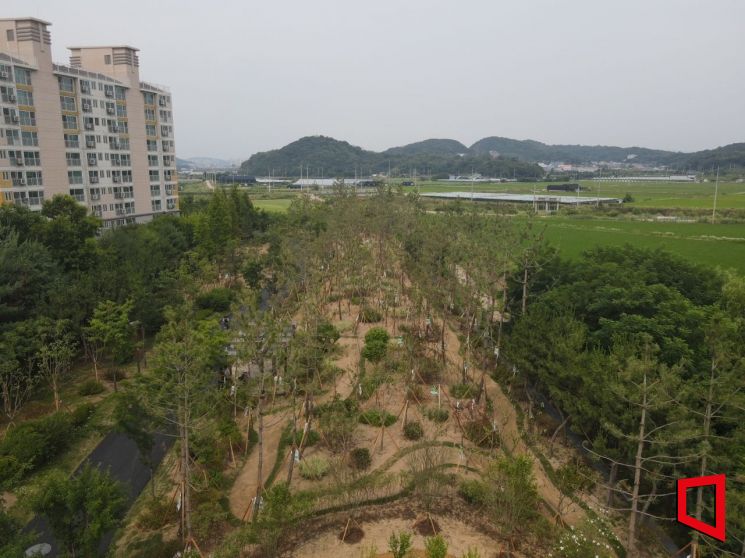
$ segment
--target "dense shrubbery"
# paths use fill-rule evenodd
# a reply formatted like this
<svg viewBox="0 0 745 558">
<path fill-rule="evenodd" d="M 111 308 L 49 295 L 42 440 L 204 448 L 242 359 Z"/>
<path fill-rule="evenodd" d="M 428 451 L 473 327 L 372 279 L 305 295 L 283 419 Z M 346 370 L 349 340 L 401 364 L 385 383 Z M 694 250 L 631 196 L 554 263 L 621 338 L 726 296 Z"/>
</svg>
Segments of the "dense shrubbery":
<svg viewBox="0 0 745 558">
<path fill-rule="evenodd" d="M 423 437 L 424 433 L 422 426 L 418 421 L 408 421 L 404 427 L 404 434 L 407 439 L 414 441 L 421 439 Z"/>
<path fill-rule="evenodd" d="M 196 307 L 200 309 L 223 313 L 228 311 L 234 299 L 235 295 L 231 289 L 220 287 L 216 287 L 208 291 L 199 294 L 195 301 Z"/>
<path fill-rule="evenodd" d="M 425 410 L 425 416 L 431 421 L 441 423 L 447 421 L 449 415 L 449 411 L 444 408 L 439 408 L 433 407 Z"/>
<path fill-rule="evenodd" d="M 369 306 L 365 306 L 360 309 L 360 321 L 363 323 L 376 323 L 382 321 L 382 314 L 378 310 L 373 308 Z"/>
<path fill-rule="evenodd" d="M 391 414 L 386 411 L 382 411 L 375 409 L 370 409 L 372 410 L 365 411 L 359 415 L 359 421 L 360 423 L 378 427 L 383 426 L 389 427 L 396 422 L 397 418 L 396 416 Z"/>
<path fill-rule="evenodd" d="M 487 419 L 476 419 L 466 423 L 464 429 L 469 440 L 480 447 L 487 448 L 496 448 L 500 446 L 500 437 L 498 431 L 494 429 L 492 424 Z"/>
<path fill-rule="evenodd" d="M 302 477 L 309 480 L 319 480 L 327 474 L 329 470 L 329 462 L 324 458 L 317 455 L 302 459 L 299 463 L 299 470 Z"/>
<path fill-rule="evenodd" d="M 361 353 L 364 358 L 372 362 L 378 362 L 384 358 L 387 352 L 387 345 L 390 337 L 387 331 L 384 328 L 376 327 L 370 329 L 365 336 L 365 344 Z"/>
<path fill-rule="evenodd" d="M 450 392 L 451 396 L 457 399 L 467 399 L 474 398 L 477 394 L 479 389 L 477 385 L 470 383 L 458 383 L 460 384 L 455 384 L 450 387 Z"/>
<path fill-rule="evenodd" d="M 360 470 L 364 470 L 369 468 L 372 462 L 371 455 L 369 449 L 365 448 L 354 448 L 350 453 L 350 460 L 351 466 L 355 469 Z"/>
<path fill-rule="evenodd" d="M 79 386 L 78 390 L 78 394 L 82 396 L 89 396 L 98 394 L 102 393 L 105 389 L 104 385 L 100 382 L 93 379 L 89 379 L 84 382 Z"/>
<path fill-rule="evenodd" d="M 26 475 L 49 463 L 67 449 L 75 441 L 81 429 L 93 414 L 94 408 L 91 404 L 82 404 L 71 413 L 57 412 L 39 419 L 26 421 L 8 431 L 5 437 L 0 443 L 0 486 L 11 485 L 20 480 Z"/>
</svg>

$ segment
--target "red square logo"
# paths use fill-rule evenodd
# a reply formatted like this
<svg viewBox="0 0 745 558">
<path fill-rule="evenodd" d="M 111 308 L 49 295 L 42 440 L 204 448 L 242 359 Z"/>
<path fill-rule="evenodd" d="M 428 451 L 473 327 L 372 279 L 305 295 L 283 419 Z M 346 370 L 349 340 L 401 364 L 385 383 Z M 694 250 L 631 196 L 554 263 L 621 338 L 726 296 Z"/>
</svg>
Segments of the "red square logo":
<svg viewBox="0 0 745 558">
<path fill-rule="evenodd" d="M 726 493 L 725 489 L 726 479 L 724 474 L 678 479 L 677 504 L 677 520 L 683 524 L 721 541 L 725 541 L 726 507 Z M 688 515 L 687 510 L 687 489 L 711 485 L 715 486 L 715 525 L 710 525 Z"/>
</svg>

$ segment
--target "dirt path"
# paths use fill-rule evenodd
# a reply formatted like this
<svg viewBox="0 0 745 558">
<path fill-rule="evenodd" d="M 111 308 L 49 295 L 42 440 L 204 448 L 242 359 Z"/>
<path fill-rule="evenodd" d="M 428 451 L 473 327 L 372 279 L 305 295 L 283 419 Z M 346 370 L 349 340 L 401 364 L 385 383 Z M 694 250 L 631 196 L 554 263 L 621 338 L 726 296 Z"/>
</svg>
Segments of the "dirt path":
<svg viewBox="0 0 745 558">
<path fill-rule="evenodd" d="M 485 373 L 485 386 L 489 397 L 494 403 L 495 420 L 503 443 L 507 452 L 513 454 L 528 455 L 533 461 L 533 470 L 539 495 L 555 509 L 558 509 L 562 495 L 549 478 L 541 463 L 535 456 L 531 449 L 526 445 L 519 432 L 518 426 L 517 413 L 512 403 L 502 390 L 500 385 Z M 446 332 L 446 354 L 449 365 L 455 369 L 459 369 L 463 360 L 458 351 L 460 344 L 456 334 L 448 324 Z M 563 518 L 567 523 L 575 525 L 585 518 L 584 510 L 573 502 L 568 502 L 565 497 L 562 503 L 565 508 Z M 474 371 L 480 375 L 481 370 L 474 367 Z"/>
<path fill-rule="evenodd" d="M 257 491 L 259 457 L 260 453 L 258 447 L 250 453 L 232 487 L 229 496 L 230 510 L 237 518 L 243 518 L 245 513 Z M 264 424 L 263 433 L 263 453 L 262 482 L 266 482 L 275 462 L 283 428 L 291 417 L 290 410 L 273 415 L 267 415 L 263 417 Z"/>
<path fill-rule="evenodd" d="M 356 369 L 359 356 L 359 337 L 350 334 L 339 339 L 340 355 L 332 362 L 345 372 L 336 378 L 336 388 L 331 387 L 324 395 L 316 399 L 316 404 L 322 403 L 331 399 L 336 392 L 344 399 L 351 393 L 354 382 L 353 374 Z M 247 458 L 230 491 L 229 498 L 231 512 L 238 518 L 243 518 L 257 490 L 259 454 L 258 447 Z M 262 482 L 265 483 L 275 464 L 283 428 L 292 418 L 292 410 L 286 410 L 280 413 L 264 416 Z M 363 335 L 367 328 L 360 327 L 358 334 Z M 241 425 L 244 431 L 246 425 Z M 286 464 L 285 455 L 283 464 Z"/>
</svg>

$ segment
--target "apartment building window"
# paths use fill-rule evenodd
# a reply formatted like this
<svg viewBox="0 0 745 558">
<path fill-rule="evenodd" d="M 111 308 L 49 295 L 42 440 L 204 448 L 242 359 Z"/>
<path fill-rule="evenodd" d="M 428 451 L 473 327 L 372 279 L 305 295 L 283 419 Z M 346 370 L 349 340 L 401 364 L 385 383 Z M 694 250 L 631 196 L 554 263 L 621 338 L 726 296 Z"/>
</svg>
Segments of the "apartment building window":
<svg viewBox="0 0 745 558">
<path fill-rule="evenodd" d="M 173 185 L 169 184 L 166 184 L 165 187 L 165 192 L 167 196 L 169 196 L 173 195 L 174 188 Z"/>
<path fill-rule="evenodd" d="M 105 106 L 107 114 L 112 115 L 114 115 L 116 112 L 115 104 L 112 102 L 106 102 Z"/>
<path fill-rule="evenodd" d="M 17 100 L 17 104 L 25 106 L 34 106 L 33 92 L 22 90 L 18 90 L 16 94 Z"/>
<path fill-rule="evenodd" d="M 22 143 L 23 146 L 38 146 L 38 136 L 37 132 L 25 131 L 21 131 Z"/>
<path fill-rule="evenodd" d="M 3 102 L 8 103 L 15 102 L 15 94 L 13 88 L 11 87 L 0 86 L 0 98 Z"/>
<path fill-rule="evenodd" d="M 80 80 L 80 87 L 81 93 L 88 94 L 92 93 L 91 92 L 91 82 L 86 80 Z"/>
<path fill-rule="evenodd" d="M 41 164 L 39 151 L 24 151 L 23 154 L 24 164 L 27 166 L 40 166 Z"/>
<path fill-rule="evenodd" d="M 126 98 L 126 92 L 125 88 L 117 86 L 116 88 L 115 86 L 115 97 L 117 100 L 124 101 Z"/>
<path fill-rule="evenodd" d="M 161 211 L 162 209 L 162 204 L 160 199 L 155 199 L 157 200 L 151 200 L 151 205 L 152 211 Z"/>
<path fill-rule="evenodd" d="M 121 157 L 121 165 L 124 166 L 131 166 L 131 159 L 129 154 L 122 154 Z"/>
<path fill-rule="evenodd" d="M 119 120 L 117 123 L 118 132 L 121 133 L 128 133 L 128 123 L 125 121 Z"/>
<path fill-rule="evenodd" d="M 96 137 L 93 135 L 87 135 L 85 136 L 86 148 L 90 149 L 94 149 L 96 146 Z"/>
<path fill-rule="evenodd" d="M 79 140 L 79 136 L 76 134 L 64 134 L 64 140 L 66 148 L 78 149 L 80 147 Z"/>
<path fill-rule="evenodd" d="M 117 104 L 116 109 L 116 115 L 121 118 L 123 117 L 127 117 L 127 110 L 126 105 Z"/>
<path fill-rule="evenodd" d="M 174 176 L 172 171 L 170 170 L 165 170 L 164 173 L 164 180 L 167 181 L 172 181 Z"/>
<path fill-rule="evenodd" d="M 36 112 L 30 111 L 19 110 L 20 124 L 24 126 L 36 126 L 35 113 Z"/>
<path fill-rule="evenodd" d="M 82 171 L 68 171 L 68 183 L 71 185 L 76 185 L 83 184 L 83 180 Z"/>
<path fill-rule="evenodd" d="M 80 153 L 74 152 L 67 152 L 66 155 L 67 166 L 81 166 L 81 160 Z"/>
<path fill-rule="evenodd" d="M 18 124 L 20 120 L 17 113 L 16 113 L 15 109 L 9 108 L 3 108 L 4 123 L 9 124 Z"/>
<path fill-rule="evenodd" d="M 160 186 L 159 184 L 155 185 L 156 184 L 151 184 L 150 187 L 151 196 L 154 197 L 158 197 L 161 195 L 161 191 Z"/>
<path fill-rule="evenodd" d="M 162 110 L 159 111 L 161 121 L 170 121 L 170 115 L 171 115 L 170 111 Z"/>
<path fill-rule="evenodd" d="M 149 173 L 149 178 L 151 182 L 159 182 L 160 178 L 160 174 L 158 170 L 150 170 Z"/>
<path fill-rule="evenodd" d="M 162 137 L 169 137 L 170 129 L 170 127 L 168 126 L 161 126 L 161 133 Z"/>
<path fill-rule="evenodd" d="M 13 186 L 25 186 L 25 180 L 24 173 L 19 171 L 10 171 L 10 177 Z"/>
<path fill-rule="evenodd" d="M 108 136 L 108 141 L 104 143 L 108 143 L 110 149 L 115 150 L 115 149 L 119 149 L 119 145 L 118 140 L 116 136 L 110 136 L 109 138 Z"/>
<path fill-rule="evenodd" d="M 172 210 L 176 209 L 176 199 L 174 198 L 168 198 L 166 208 L 167 206 L 167 210 Z"/>
<path fill-rule="evenodd" d="M 73 112 L 76 111 L 76 102 L 74 97 L 66 96 L 60 96 L 60 100 L 61 110 Z"/>
<path fill-rule="evenodd" d="M 121 183 L 121 172 L 117 170 L 113 171 L 112 170 L 111 177 L 113 182 L 117 184 Z M 118 191 L 118 188 L 114 188 L 115 197 L 117 197 L 116 195 Z"/>
<path fill-rule="evenodd" d="M 106 97 L 114 98 L 114 89 L 112 85 L 105 85 L 104 88 L 104 92 Z"/>
<path fill-rule="evenodd" d="M 85 202 L 84 189 L 80 188 L 71 188 L 69 191 L 70 195 L 78 201 L 81 202 Z"/>
<path fill-rule="evenodd" d="M 20 136 L 20 131 L 13 129 L 7 129 L 5 132 L 6 139 L 9 146 L 18 145 L 21 143 Z"/>
<path fill-rule="evenodd" d="M 157 141 L 153 140 L 147 140 L 146 145 L 147 143 L 147 150 L 153 152 L 151 151 L 156 151 L 158 150 Z"/>
<path fill-rule="evenodd" d="M 62 115 L 63 128 L 69 130 L 78 130 L 77 118 L 76 116 L 68 115 Z"/>
<path fill-rule="evenodd" d="M 111 165 L 114 166 L 121 166 L 121 162 L 120 155 L 118 154 L 111 154 L 110 157 Z"/>
<path fill-rule="evenodd" d="M 9 66 L 2 64 L 0 64 L 0 79 L 2 79 L 6 80 L 10 78 L 11 74 L 11 70 Z"/>
<path fill-rule="evenodd" d="M 60 91 L 74 93 L 75 91 L 74 83 L 74 79 L 70 77 L 64 76 L 58 76 L 59 87 Z"/>
<path fill-rule="evenodd" d="M 154 105 L 155 103 L 155 94 L 151 92 L 143 92 L 144 102 L 147 105 Z"/>
<path fill-rule="evenodd" d="M 132 183 L 132 171 L 130 170 L 124 170 L 121 172 L 122 182 L 126 184 L 131 183 Z"/>
<path fill-rule="evenodd" d="M 148 125 L 150 124 L 146 125 L 146 135 L 148 136 L 155 137 L 156 135 L 156 127 L 153 125 Z"/>
<path fill-rule="evenodd" d="M 14 69 L 14 73 L 15 81 L 18 84 L 27 85 L 31 85 L 31 73 L 29 70 L 22 68 L 16 66 Z"/>
<path fill-rule="evenodd" d="M 145 119 L 149 121 L 155 121 L 156 119 L 155 115 L 155 111 L 152 109 L 146 108 L 145 111 Z"/>
<path fill-rule="evenodd" d="M 158 156 L 156 155 L 148 155 L 148 165 L 151 166 L 158 166 Z"/>
<path fill-rule="evenodd" d="M 41 171 L 30 171 L 26 173 L 26 181 L 27 185 L 34 186 L 42 186 L 43 184 L 42 179 L 42 175 Z"/>
<path fill-rule="evenodd" d="M 119 140 L 120 149 L 125 150 L 129 150 L 130 148 L 130 140 L 127 138 L 123 138 Z"/>
<path fill-rule="evenodd" d="M 162 150 L 165 152 L 172 152 L 174 147 L 173 142 L 169 140 L 163 140 L 162 143 Z"/>
<path fill-rule="evenodd" d="M 98 171 L 90 171 L 88 172 L 89 176 L 89 181 L 92 185 L 93 184 L 99 183 L 99 175 Z"/>
<path fill-rule="evenodd" d="M 84 120 L 84 125 L 85 129 L 90 131 L 94 130 L 94 118 L 92 117 L 85 117 Z"/>
</svg>

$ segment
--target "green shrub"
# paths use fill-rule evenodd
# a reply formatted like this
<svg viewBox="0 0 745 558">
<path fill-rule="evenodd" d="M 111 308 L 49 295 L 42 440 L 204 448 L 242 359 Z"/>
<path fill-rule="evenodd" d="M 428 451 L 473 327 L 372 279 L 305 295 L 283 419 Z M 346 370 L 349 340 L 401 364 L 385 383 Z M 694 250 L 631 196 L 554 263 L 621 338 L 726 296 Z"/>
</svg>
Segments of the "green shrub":
<svg viewBox="0 0 745 558">
<path fill-rule="evenodd" d="M 476 548 L 471 548 L 469 547 L 467 551 L 462 555 L 462 558 L 481 558 L 481 556 L 479 552 Z"/>
<path fill-rule="evenodd" d="M 470 383 L 458 383 L 460 384 L 455 384 L 450 387 L 450 394 L 453 398 L 460 399 L 467 399 L 474 398 L 477 394 L 479 389 L 477 385 Z"/>
<path fill-rule="evenodd" d="M 441 377 L 442 366 L 440 362 L 429 357 L 422 357 L 418 359 L 418 379 L 425 384 L 434 384 L 438 383 Z"/>
<path fill-rule="evenodd" d="M 436 535 L 425 539 L 425 554 L 426 558 L 447 558 L 448 545 L 440 533 Z"/>
<path fill-rule="evenodd" d="M 369 449 L 365 448 L 354 448 L 350 453 L 351 464 L 354 469 L 361 470 L 365 470 L 369 468 L 372 460 L 371 455 Z"/>
<path fill-rule="evenodd" d="M 155 533 L 148 537 L 130 544 L 126 548 L 125 555 L 131 558 L 171 558 L 184 548 L 180 540 L 176 539 L 164 541 L 161 533 Z"/>
<path fill-rule="evenodd" d="M 96 395 L 102 393 L 105 389 L 104 385 L 100 382 L 94 379 L 89 379 L 84 382 L 79 386 L 78 390 L 78 394 L 82 396 L 89 396 Z"/>
<path fill-rule="evenodd" d="M 216 312 L 224 312 L 228 311 L 234 298 L 234 292 L 230 289 L 222 287 L 217 287 L 206 292 L 199 294 L 195 300 L 195 304 L 198 309 L 209 310 Z"/>
<path fill-rule="evenodd" d="M 328 322 L 323 322 L 316 328 L 316 339 L 324 350 L 329 351 L 340 337 L 340 333 L 335 326 Z"/>
<path fill-rule="evenodd" d="M 95 412 L 95 406 L 91 403 L 83 403 L 74 409 L 70 414 L 71 425 L 76 428 L 80 428 L 86 425 L 86 424 Z"/>
<path fill-rule="evenodd" d="M 156 499 L 148 499 L 144 505 L 144 509 L 137 518 L 137 526 L 144 530 L 158 530 L 164 527 L 169 523 L 178 519 L 177 511 L 175 507 L 169 500 Z"/>
<path fill-rule="evenodd" d="M 424 433 L 422 426 L 418 421 L 409 421 L 404 427 L 404 434 L 406 438 L 413 441 L 421 439 L 423 437 Z"/>
<path fill-rule="evenodd" d="M 397 417 L 385 411 L 381 411 L 376 409 L 371 409 L 360 414 L 359 419 L 360 423 L 378 427 L 384 426 L 388 427 L 395 423 L 397 419 Z"/>
<path fill-rule="evenodd" d="M 449 417 L 449 411 L 444 408 L 438 408 L 435 407 L 426 409 L 425 416 L 430 420 L 434 422 L 441 423 L 446 421 Z"/>
<path fill-rule="evenodd" d="M 114 367 L 106 369 L 103 374 L 104 379 L 108 381 L 113 383 L 115 381 L 119 382 L 127 378 L 126 371 L 122 369 Z"/>
<path fill-rule="evenodd" d="M 365 343 L 376 342 L 381 342 L 386 344 L 390 341 L 390 336 L 386 329 L 379 327 L 374 327 L 367 332 L 365 336 Z"/>
<path fill-rule="evenodd" d="M 304 478 L 310 480 L 319 480 L 328 473 L 329 467 L 329 463 L 325 458 L 318 456 L 313 456 L 300 460 L 299 467 L 300 475 Z"/>
<path fill-rule="evenodd" d="M 320 440 L 320 436 L 318 432 L 314 430 L 309 430 L 305 436 L 304 447 L 308 447 L 313 446 Z M 303 437 L 303 430 L 298 430 L 295 435 L 295 445 L 299 447 Z"/>
<path fill-rule="evenodd" d="M 479 505 L 485 503 L 486 491 L 483 482 L 479 480 L 469 479 L 461 481 L 459 488 L 459 493 L 465 501 L 471 504 Z"/>
<path fill-rule="evenodd" d="M 73 413 L 57 412 L 42 418 L 27 421 L 9 430 L 0 443 L 0 458 L 3 462 L 0 466 L 0 485 L 18 481 L 23 476 L 45 465 L 50 462 L 68 448 L 75 438 L 79 427 L 85 424 L 93 409 L 92 405 L 86 404 L 79 407 L 80 411 L 76 409 Z"/>
<path fill-rule="evenodd" d="M 500 439 L 499 434 L 492 426 L 488 420 L 482 419 L 476 419 L 466 423 L 464 427 L 465 433 L 469 440 L 478 446 L 492 449 L 500 446 Z"/>
<path fill-rule="evenodd" d="M 382 314 L 378 310 L 373 308 L 369 306 L 363 306 L 360 311 L 360 321 L 363 323 L 374 323 L 382 321 Z"/>
<path fill-rule="evenodd" d="M 395 532 L 390 535 L 388 546 L 394 558 L 404 558 L 408 556 L 412 547 L 412 540 L 411 534 L 404 532 L 397 534 Z"/>
<path fill-rule="evenodd" d="M 230 514 L 220 502 L 213 499 L 209 501 L 203 502 L 196 508 L 195 512 L 192 516 L 192 527 L 197 539 L 201 541 L 208 541 L 219 535 L 221 524 L 228 520 Z"/>
<path fill-rule="evenodd" d="M 387 331 L 383 328 L 376 327 L 369 330 L 365 336 L 365 344 L 361 353 L 364 358 L 372 362 L 378 362 L 386 356 L 388 342 L 390 337 Z"/>
</svg>

